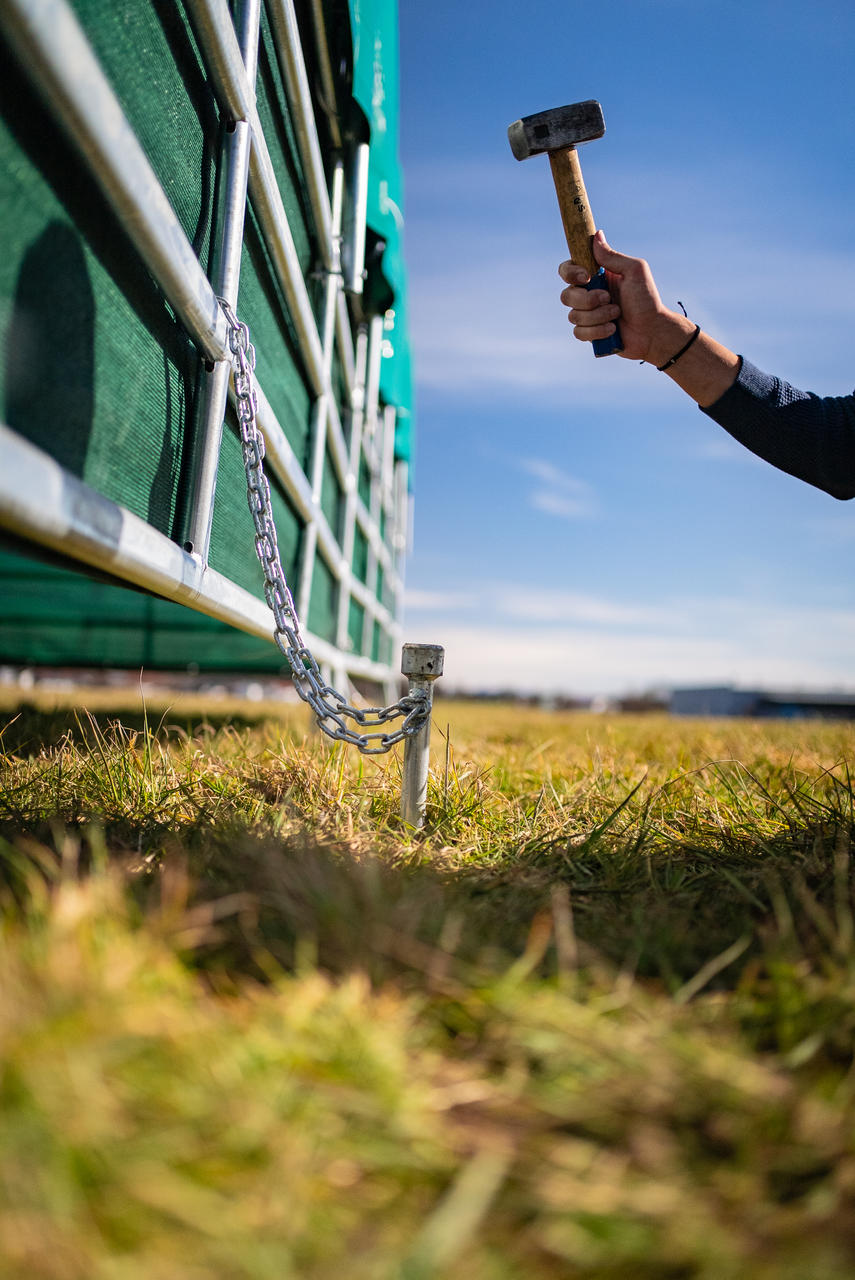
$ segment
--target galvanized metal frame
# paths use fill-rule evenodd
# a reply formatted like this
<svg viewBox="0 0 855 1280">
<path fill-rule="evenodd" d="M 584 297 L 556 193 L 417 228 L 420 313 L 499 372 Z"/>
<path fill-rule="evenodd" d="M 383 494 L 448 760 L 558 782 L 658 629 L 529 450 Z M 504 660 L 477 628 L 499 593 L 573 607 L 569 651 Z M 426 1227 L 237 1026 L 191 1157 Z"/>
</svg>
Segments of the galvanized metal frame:
<svg viewBox="0 0 855 1280">
<path fill-rule="evenodd" d="M 270 636 L 270 612 L 265 602 L 206 565 L 128 510 L 111 501 L 60 466 L 52 457 L 0 422 L 0 453 L 4 459 L 0 474 L 0 509 L 5 527 L 21 537 L 59 551 L 120 579 L 192 608 L 265 640 Z M 360 656 L 350 655 L 348 671 L 380 683 L 387 678 L 388 668 Z M 341 657 L 336 648 L 324 639 L 305 633 L 318 661 L 332 668 Z M 34 486 L 40 497 L 36 505 L 29 494 Z"/>
<path fill-rule="evenodd" d="M 367 148 L 356 147 L 349 179 L 343 156 L 335 162 L 328 191 L 293 0 L 265 0 L 276 50 L 283 72 L 313 214 L 315 237 L 327 283 L 319 333 L 256 108 L 254 91 L 260 0 L 245 0 L 239 40 L 226 0 L 186 0 L 220 106 L 233 123 L 223 151 L 228 195 L 217 276 L 210 284 L 67 0 L 8 0 L 0 10 L 0 22 L 36 85 L 114 209 L 135 246 L 213 370 L 205 373 L 199 451 L 186 534 L 192 555 L 89 489 L 86 502 L 107 505 L 124 530 L 121 548 L 108 547 L 69 526 L 60 541 L 63 551 L 102 567 L 108 551 L 112 573 L 258 634 L 271 635 L 267 605 L 206 566 L 230 354 L 226 325 L 216 294 L 235 304 L 247 189 L 296 328 L 305 373 L 314 392 L 310 475 L 305 475 L 261 388 L 258 417 L 272 471 L 307 526 L 297 594 L 302 615 L 307 613 L 316 556 L 320 555 L 340 587 L 335 645 L 307 635 L 320 661 L 332 673 L 361 675 L 393 685 L 393 666 L 351 652 L 348 623 L 351 597 L 365 609 L 363 649 L 370 656 L 375 621 L 396 647 L 400 639 L 407 496 L 406 464 L 394 461 L 394 409 L 379 413 L 380 368 L 383 355 L 383 318 L 376 317 L 353 338 L 344 288 L 361 291 L 364 266 Z M 57 525 L 43 509 L 21 516 L 21 494 L 43 492 L 32 479 L 15 489 L 0 484 L 0 522 L 44 544 L 57 547 Z M 6 428 L 0 428 L 19 469 L 30 466 L 60 495 L 87 488 Z M 328 451 L 345 500 L 342 530 L 331 530 L 321 505 L 325 455 Z M 326 96 L 334 89 L 320 1 L 312 0 L 311 19 Z M 330 382 L 335 349 L 346 380 L 347 438 Z M 369 543 L 367 584 L 353 577 L 352 562 L 357 523 Z M 397 603 L 391 612 L 374 593 L 379 565 Z M 363 456 L 372 475 L 369 507 L 358 496 L 358 477 Z M 381 510 L 391 531 L 391 550 L 380 534 Z M 348 280 L 342 273 L 343 237 L 348 236 Z M 136 537 L 148 570 L 127 546 Z M 337 119 L 330 121 L 333 137 L 339 136 Z"/>
</svg>

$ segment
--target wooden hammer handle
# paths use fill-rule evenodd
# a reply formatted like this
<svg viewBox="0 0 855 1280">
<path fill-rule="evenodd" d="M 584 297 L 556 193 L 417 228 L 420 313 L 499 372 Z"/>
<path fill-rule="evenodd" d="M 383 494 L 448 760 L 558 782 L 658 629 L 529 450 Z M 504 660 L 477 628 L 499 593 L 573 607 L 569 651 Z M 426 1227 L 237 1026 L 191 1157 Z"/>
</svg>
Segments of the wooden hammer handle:
<svg viewBox="0 0 855 1280">
<path fill-rule="evenodd" d="M 594 258 L 591 243 L 596 227 L 590 208 L 576 148 L 549 151 L 549 158 L 567 243 L 573 262 L 581 266 L 593 277 L 599 269 Z"/>
</svg>

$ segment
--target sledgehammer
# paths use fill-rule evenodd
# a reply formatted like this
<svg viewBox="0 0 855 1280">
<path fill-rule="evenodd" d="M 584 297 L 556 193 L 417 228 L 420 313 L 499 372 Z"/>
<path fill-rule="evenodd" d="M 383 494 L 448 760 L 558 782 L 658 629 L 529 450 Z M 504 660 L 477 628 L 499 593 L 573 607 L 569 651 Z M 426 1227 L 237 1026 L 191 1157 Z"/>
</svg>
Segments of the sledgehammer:
<svg viewBox="0 0 855 1280">
<path fill-rule="evenodd" d="M 603 137 L 605 130 L 602 108 L 596 100 L 582 102 L 548 110 L 520 119 L 508 127 L 508 137 L 513 154 L 519 161 L 546 152 L 549 158 L 567 243 L 573 262 L 584 268 L 591 276 L 587 289 L 605 289 L 604 272 L 594 259 L 591 241 L 597 228 L 590 209 L 576 148 L 583 143 Z M 622 351 L 622 341 L 618 328 L 612 336 L 592 342 L 595 356 L 601 357 Z"/>
</svg>

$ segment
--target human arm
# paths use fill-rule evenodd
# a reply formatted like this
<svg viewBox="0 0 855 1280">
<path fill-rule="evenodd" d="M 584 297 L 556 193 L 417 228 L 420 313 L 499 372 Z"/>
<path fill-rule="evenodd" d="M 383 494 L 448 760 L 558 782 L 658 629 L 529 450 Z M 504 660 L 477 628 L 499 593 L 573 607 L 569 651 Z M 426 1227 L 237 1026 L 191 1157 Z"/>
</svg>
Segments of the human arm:
<svg viewBox="0 0 855 1280">
<path fill-rule="evenodd" d="M 702 410 L 734 438 L 757 455 L 782 470 L 843 501 L 855 497 L 855 395 L 822 397 L 796 388 L 779 378 L 761 371 L 747 360 L 742 360 L 737 379 L 721 398 Z"/>
<path fill-rule="evenodd" d="M 767 374 L 702 332 L 674 364 L 663 371 L 709 416 L 752 452 L 780 469 L 840 499 L 855 498 L 855 396 L 821 397 L 797 389 L 780 379 Z M 645 361 L 658 368 L 672 359 L 695 333 L 696 324 L 682 315 L 667 309 L 662 303 L 647 262 L 614 252 L 599 231 L 593 242 L 594 257 L 605 269 L 610 298 L 600 290 L 586 291 L 587 272 L 570 262 L 562 263 L 558 273 L 568 285 L 561 294 L 577 339 L 589 341 L 610 335 L 619 316 L 625 358 Z"/>
</svg>

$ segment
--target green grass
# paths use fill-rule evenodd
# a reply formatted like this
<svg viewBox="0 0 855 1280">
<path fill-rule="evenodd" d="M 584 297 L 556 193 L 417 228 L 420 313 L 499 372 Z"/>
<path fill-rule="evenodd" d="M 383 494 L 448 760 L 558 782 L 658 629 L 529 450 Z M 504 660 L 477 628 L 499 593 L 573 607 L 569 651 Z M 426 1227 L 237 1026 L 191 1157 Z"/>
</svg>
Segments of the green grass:
<svg viewBox="0 0 855 1280">
<path fill-rule="evenodd" d="M 814 723 L 674 722 L 661 717 L 605 718 L 438 702 L 427 829 L 417 835 L 398 821 L 400 760 L 367 761 L 309 734 L 300 709 L 275 720 L 251 706 L 124 707 L 118 717 L 82 709 L 7 706 L 0 750 L 0 860 L 3 868 L 0 1006 L 0 1276 L 68 1280 L 278 1280 L 282 1277 L 510 1280 L 546 1277 L 843 1280 L 855 1271 L 855 912 L 852 891 L 852 727 Z"/>
</svg>

